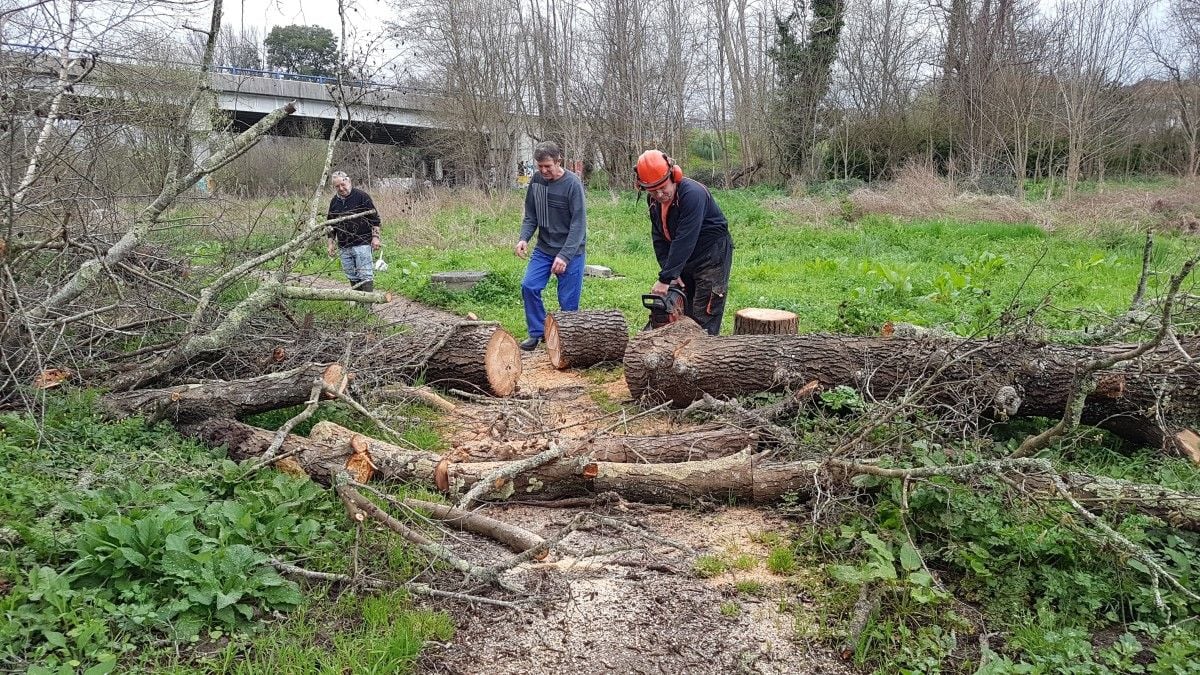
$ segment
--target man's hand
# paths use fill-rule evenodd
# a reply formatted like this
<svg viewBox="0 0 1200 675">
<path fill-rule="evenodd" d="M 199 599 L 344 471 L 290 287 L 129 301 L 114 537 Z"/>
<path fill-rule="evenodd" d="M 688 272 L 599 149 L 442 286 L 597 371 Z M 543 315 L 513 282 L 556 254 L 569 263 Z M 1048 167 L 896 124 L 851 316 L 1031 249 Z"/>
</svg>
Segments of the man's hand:
<svg viewBox="0 0 1200 675">
<path fill-rule="evenodd" d="M 337 253 L 337 248 L 333 240 L 327 240 L 327 252 L 330 257 L 334 257 Z"/>
<path fill-rule="evenodd" d="M 528 248 L 528 241 L 522 240 L 515 245 L 514 250 L 514 255 L 520 258 L 525 258 L 527 254 Z"/>
<path fill-rule="evenodd" d="M 652 287 L 650 291 L 651 294 L 661 296 L 665 296 L 670 285 L 664 283 L 660 281 L 656 281 Z"/>
<path fill-rule="evenodd" d="M 381 240 L 379 236 L 373 236 L 371 240 L 371 246 L 373 251 L 378 251 L 381 247 Z"/>
<path fill-rule="evenodd" d="M 566 271 L 568 264 L 566 260 L 559 256 L 556 257 L 552 264 L 551 273 L 555 275 L 560 275 Z"/>
</svg>

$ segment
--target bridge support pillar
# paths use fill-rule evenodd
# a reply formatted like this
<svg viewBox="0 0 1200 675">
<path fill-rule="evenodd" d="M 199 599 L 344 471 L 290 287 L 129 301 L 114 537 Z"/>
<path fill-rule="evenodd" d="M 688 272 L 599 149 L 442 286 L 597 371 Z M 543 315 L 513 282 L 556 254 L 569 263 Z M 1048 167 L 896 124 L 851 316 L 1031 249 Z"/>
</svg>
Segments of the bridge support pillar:
<svg viewBox="0 0 1200 675">
<path fill-rule="evenodd" d="M 218 102 L 215 93 L 211 90 L 206 90 L 193 109 L 189 125 L 189 138 L 191 157 L 195 166 L 199 166 L 211 156 L 214 144 L 218 142 L 217 135 L 213 124 L 214 116 L 219 114 Z M 215 188 L 211 174 L 200 178 L 196 185 L 197 192 L 202 196 L 208 196 Z"/>
</svg>

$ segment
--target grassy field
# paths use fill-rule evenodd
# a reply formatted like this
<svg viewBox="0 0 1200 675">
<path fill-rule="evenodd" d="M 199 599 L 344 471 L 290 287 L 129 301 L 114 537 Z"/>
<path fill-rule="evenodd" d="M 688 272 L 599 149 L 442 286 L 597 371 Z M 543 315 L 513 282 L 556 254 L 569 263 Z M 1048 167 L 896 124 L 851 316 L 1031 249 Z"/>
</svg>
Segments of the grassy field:
<svg viewBox="0 0 1200 675">
<path fill-rule="evenodd" d="M 407 672 L 428 640 L 447 641 L 454 631 L 448 615 L 417 609 L 402 592 L 370 597 L 334 587 L 301 590 L 262 564 L 268 555 L 332 573 L 352 569 L 355 537 L 335 496 L 305 480 L 265 471 L 247 477 L 245 469 L 183 439 L 170 426 L 104 421 L 93 406 L 94 391 L 52 393 L 41 412 L 0 415 L 0 569 L 0 670 L 100 675 L 118 670 L 184 673 Z M 970 672 L 979 661 L 959 646 L 984 617 L 1002 654 L 989 662 L 989 673 L 1195 672 L 1200 659 L 1200 633 L 1194 630 L 1199 604 L 1160 594 L 1134 562 L 1083 532 L 1070 510 L 1059 505 L 1015 503 L 1004 492 L 939 480 L 881 489 L 816 527 L 800 505 L 802 522 L 771 542 L 771 573 L 788 576 L 816 608 L 794 611 L 798 635 L 836 646 L 864 582 L 883 586 L 888 593 L 855 647 L 854 664 L 878 672 Z M 873 334 L 888 320 L 987 334 L 1008 329 L 1020 312 L 1040 308 L 1035 320 L 1052 331 L 1083 328 L 1127 307 L 1141 269 L 1145 225 L 1167 226 L 1181 198 L 1169 193 L 1096 193 L 1053 207 L 956 195 L 915 185 L 864 196 L 832 186 L 793 196 L 771 191 L 717 191 L 737 245 L 725 330 L 738 307 L 775 307 L 797 312 L 802 330 Z M 488 194 L 435 193 L 419 201 L 381 194 L 389 268 L 377 286 L 502 323 L 519 338 L 525 334 L 519 287 L 525 263 L 511 254 L 521 215 L 520 193 Z M 635 331 L 646 319 L 640 300 L 657 275 L 644 204 L 632 193 L 590 192 L 588 261 L 613 268 L 619 278 L 585 280 L 584 308 L 620 308 Z M 1186 461 L 1122 447 L 1113 438 L 1092 432 L 1072 439 L 1047 453 L 1058 467 L 1200 491 L 1200 471 Z M 251 228 L 234 220 L 198 239 L 192 232 L 163 235 L 196 263 L 221 269 L 278 241 L 300 211 L 297 199 L 248 208 L 268 215 Z M 1170 572 L 1194 588 L 1199 575 L 1200 537 L 1133 514 L 1114 523 L 1124 535 L 1158 552 Z M 906 430 L 912 446 L 894 448 L 896 461 L 935 465 L 1003 454 L 1012 437 L 1038 427 L 1031 426 L 960 444 Z M 393 579 L 410 579 L 422 563 L 392 536 L 375 534 L 360 541 L 359 558 Z M 1168 233 L 1158 236 L 1148 292 L 1153 296 L 1198 240 Z M 429 273 L 458 268 L 490 273 L 475 290 L 455 295 L 429 286 Z M 796 433 L 818 439 L 842 434 L 854 414 L 794 419 Z M 295 431 L 304 434 L 318 418 L 329 418 L 379 438 L 387 435 L 334 404 Z M 341 279 L 339 266 L 316 245 L 302 261 L 302 270 Z M 365 319 L 359 309 L 313 302 L 295 306 L 341 322 Z M 695 573 L 703 577 L 742 563 L 719 553 L 699 559 Z M 406 430 L 407 441 L 438 450 L 443 443 L 429 423 Z M 915 548 L 956 592 L 950 594 L 914 563 Z M 288 409 L 253 418 L 250 422 L 273 429 L 297 411 Z M 428 419 L 432 412 L 411 406 L 394 414 Z M 249 289 L 238 286 L 225 299 L 234 301 Z"/>
<path fill-rule="evenodd" d="M 1140 272 L 1144 235 L 1131 225 L 1051 232 L 1035 224 L 939 219 L 904 219 L 888 215 L 866 215 L 852 220 L 797 210 L 783 194 L 720 190 L 714 194 L 729 220 L 736 248 L 724 331 L 732 330 L 732 313 L 742 307 L 771 307 L 797 312 L 801 331 L 872 333 L 888 320 L 944 326 L 963 334 L 995 331 L 998 314 L 1011 304 L 1026 309 L 1046 302 L 1059 309 L 1113 312 L 1128 306 Z M 511 194 L 500 199 L 446 204 L 435 212 L 397 217 L 384 206 L 386 254 L 391 269 L 379 275 L 377 285 L 460 312 L 500 321 L 517 337 L 525 334 L 519 287 L 525 264 L 511 253 L 521 218 L 521 202 Z M 619 308 L 635 330 L 647 320 L 639 300 L 657 276 L 645 204 L 632 193 L 591 192 L 588 196 L 587 262 L 612 268 L 618 279 L 585 279 L 582 308 Z M 470 292 L 454 294 L 429 286 L 430 272 L 469 269 L 489 272 L 487 279 Z M 1183 258 L 1186 241 L 1161 236 L 1152 262 L 1155 272 L 1166 273 Z M 1079 311 L 1048 311 L 1038 320 L 1051 328 L 1076 329 L 1098 320 Z M 316 253 L 305 260 L 305 269 L 340 276 L 335 262 Z M 544 296 L 550 309 L 557 307 L 553 281 Z M 1166 278 L 1151 277 L 1151 292 Z"/>
</svg>

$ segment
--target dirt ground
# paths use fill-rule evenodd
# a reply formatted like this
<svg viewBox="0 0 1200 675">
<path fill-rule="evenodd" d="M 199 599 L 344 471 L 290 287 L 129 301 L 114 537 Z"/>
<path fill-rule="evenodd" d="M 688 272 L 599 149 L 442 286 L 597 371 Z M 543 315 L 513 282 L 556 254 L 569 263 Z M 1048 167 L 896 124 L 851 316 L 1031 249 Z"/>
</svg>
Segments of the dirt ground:
<svg viewBox="0 0 1200 675">
<path fill-rule="evenodd" d="M 789 526 L 771 510 L 713 505 L 682 509 L 606 506 L 592 508 L 633 528 L 605 527 L 572 532 L 546 562 L 523 565 L 507 576 L 527 591 L 520 611 L 461 603 L 430 603 L 453 613 L 458 627 L 453 642 L 430 647 L 420 663 L 420 673 L 850 673 L 831 650 L 801 637 L 810 633 L 797 625 L 818 616 L 802 586 L 767 571 L 762 533 L 786 534 Z M 558 371 L 551 366 L 543 346 L 524 357 L 520 391 L 513 399 L 468 403 L 442 421 L 442 431 L 454 444 L 490 437 L 510 439 L 552 428 L 564 440 L 613 426 L 611 433 L 662 433 L 672 430 L 668 424 L 643 418 L 626 422 L 620 404 L 630 400 L 620 368 Z M 545 507 L 521 503 L 487 505 L 485 513 L 549 537 L 568 524 L 582 509 Z M 736 569 L 705 579 L 695 573 L 695 559 L 705 554 L 748 561 Z M 473 561 L 496 560 L 510 554 L 465 534 L 456 543 Z"/>
</svg>

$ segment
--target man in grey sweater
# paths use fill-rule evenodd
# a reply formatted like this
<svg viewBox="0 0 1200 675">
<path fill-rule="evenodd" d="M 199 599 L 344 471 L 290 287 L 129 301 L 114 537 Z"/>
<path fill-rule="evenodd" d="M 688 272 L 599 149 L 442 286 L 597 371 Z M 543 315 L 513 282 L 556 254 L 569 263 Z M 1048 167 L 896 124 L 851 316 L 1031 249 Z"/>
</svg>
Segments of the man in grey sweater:
<svg viewBox="0 0 1200 675">
<path fill-rule="evenodd" d="M 578 311 L 584 273 L 586 233 L 586 218 L 583 186 L 576 174 L 564 170 L 562 152 L 554 142 L 543 142 L 534 149 L 537 172 L 532 178 L 526 196 L 520 238 L 514 249 L 515 256 L 526 258 L 530 239 L 537 231 L 537 243 L 529 260 L 522 284 L 522 294 L 529 337 L 520 344 L 521 350 L 532 351 L 543 338 L 546 311 L 541 296 L 551 275 L 558 276 L 557 291 L 560 308 L 565 311 Z"/>
</svg>

